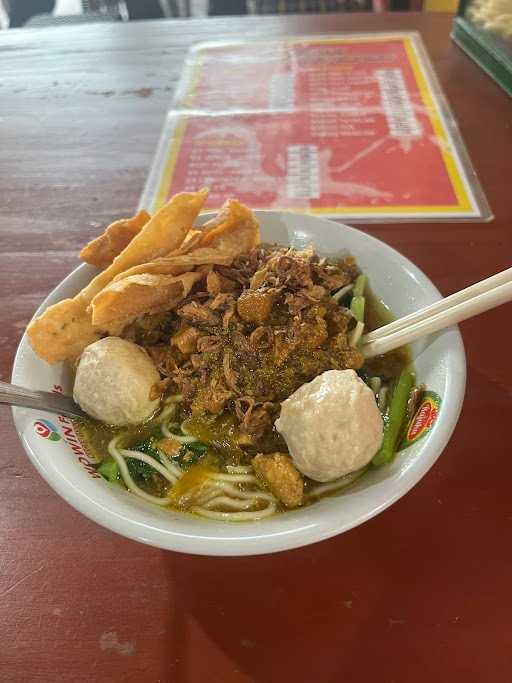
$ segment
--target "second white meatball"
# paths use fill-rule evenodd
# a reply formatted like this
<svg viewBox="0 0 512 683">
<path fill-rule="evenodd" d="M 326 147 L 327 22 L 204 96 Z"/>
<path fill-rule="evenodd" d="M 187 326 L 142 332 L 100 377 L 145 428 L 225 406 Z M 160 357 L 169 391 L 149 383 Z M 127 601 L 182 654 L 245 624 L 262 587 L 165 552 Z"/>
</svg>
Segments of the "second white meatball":
<svg viewBox="0 0 512 683">
<path fill-rule="evenodd" d="M 331 370 L 323 373 L 310 382 L 302 386 L 282 403 L 281 413 L 275 425 L 285 440 L 294 463 L 301 472 L 315 481 L 328 482 L 361 468 L 368 464 L 381 445 L 383 434 L 383 421 L 372 391 L 353 370 Z"/>
</svg>

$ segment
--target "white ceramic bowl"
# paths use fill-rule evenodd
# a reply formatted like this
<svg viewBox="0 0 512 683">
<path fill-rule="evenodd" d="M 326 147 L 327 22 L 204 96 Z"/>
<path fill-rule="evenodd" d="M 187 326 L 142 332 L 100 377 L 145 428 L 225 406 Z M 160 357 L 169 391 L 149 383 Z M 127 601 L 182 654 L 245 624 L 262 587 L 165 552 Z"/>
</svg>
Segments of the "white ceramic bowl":
<svg viewBox="0 0 512 683">
<path fill-rule="evenodd" d="M 322 500 L 311 506 L 252 523 L 221 523 L 152 506 L 117 486 L 92 476 L 87 455 L 83 453 L 71 426 L 56 415 L 25 409 L 12 409 L 20 438 L 33 464 L 54 490 L 71 505 L 91 519 L 119 534 L 160 548 L 205 555 L 248 555 L 274 552 L 310 544 L 346 531 L 373 517 L 400 498 L 422 478 L 443 451 L 457 422 L 464 395 L 466 370 L 464 349 L 458 329 L 453 328 L 412 346 L 418 380 L 439 395 L 442 401 L 437 419 L 427 435 L 399 453 L 392 465 L 373 469 L 343 494 Z M 387 245 L 355 229 L 312 216 L 268 211 L 257 211 L 264 241 L 288 244 L 300 248 L 312 243 L 319 253 L 333 255 L 344 249 L 351 252 L 368 275 L 373 289 L 392 309 L 398 317 L 438 300 L 439 292 L 424 274 L 408 260 Z M 71 377 L 63 365 L 51 366 L 36 357 L 24 335 L 15 358 L 12 382 L 26 387 L 50 390 L 58 385 L 66 393 L 71 392 Z M 93 276 L 95 269 L 84 264 L 73 272 L 51 293 L 38 310 L 38 315 L 49 305 L 78 292 Z"/>
</svg>

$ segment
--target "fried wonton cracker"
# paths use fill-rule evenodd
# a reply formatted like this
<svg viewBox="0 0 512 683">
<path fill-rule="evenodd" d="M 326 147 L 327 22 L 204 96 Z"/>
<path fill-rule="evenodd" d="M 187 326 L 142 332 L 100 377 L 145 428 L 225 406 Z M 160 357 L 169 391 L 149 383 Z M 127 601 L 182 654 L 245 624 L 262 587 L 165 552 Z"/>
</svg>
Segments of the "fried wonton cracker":
<svg viewBox="0 0 512 683">
<path fill-rule="evenodd" d="M 249 250 L 258 244 L 260 240 L 258 223 L 252 211 L 245 205 L 234 199 L 226 201 L 216 217 L 207 222 L 203 227 L 203 234 L 198 246 L 203 247 L 207 246 L 228 253 L 238 254 Z"/>
<path fill-rule="evenodd" d="M 171 310 L 184 298 L 188 295 L 193 285 L 204 277 L 204 273 L 188 272 L 176 277 L 171 275 L 155 274 L 146 273 L 129 276 L 104 288 L 91 302 L 93 326 L 109 331 L 112 326 L 118 331 L 120 322 L 124 325 L 140 315 Z"/>
<path fill-rule="evenodd" d="M 189 253 L 192 249 L 196 248 L 200 241 L 201 240 L 202 232 L 201 230 L 191 230 L 185 239 L 181 247 L 174 251 L 169 253 L 167 256 L 174 256 L 181 255 Z"/>
<path fill-rule="evenodd" d="M 204 189 L 194 193 L 181 193 L 176 195 L 155 214 L 107 269 L 94 278 L 88 286 L 82 290 L 78 296 L 88 305 L 96 295 L 120 273 L 136 265 L 150 261 L 162 256 L 180 247 L 192 226 L 205 202 L 208 195 L 208 190 Z"/>
<path fill-rule="evenodd" d="M 202 265 L 218 265 L 229 266 L 237 254 L 247 251 L 259 243 L 259 230 L 258 223 L 250 209 L 236 200 L 228 200 L 215 218 L 205 224 L 204 230 L 195 232 L 181 248 L 166 256 L 133 267 L 116 276 L 115 281 L 137 274 L 145 273 L 178 274 Z"/>
<path fill-rule="evenodd" d="M 114 278 L 114 282 L 120 281 L 127 277 L 142 273 L 163 274 L 178 275 L 191 269 L 197 266 L 209 264 L 216 265 L 230 265 L 233 260 L 233 256 L 229 253 L 224 253 L 216 249 L 208 248 L 195 249 L 187 254 L 165 257 L 157 259 L 149 263 L 145 263 L 134 267 L 120 274 Z"/>
<path fill-rule="evenodd" d="M 56 363 L 63 360 L 77 358 L 85 347 L 100 338 L 99 334 L 93 329 L 90 318 L 81 302 L 74 299 L 65 299 L 47 308 L 43 315 L 31 322 L 26 330 L 32 347 L 37 355 L 50 363 Z"/>
<path fill-rule="evenodd" d="M 133 266 L 166 254 L 180 247 L 192 226 L 208 195 L 208 191 L 204 189 L 198 192 L 177 194 L 153 216 L 108 267 L 91 281 L 73 300 L 65 300 L 66 305 L 51 307 L 29 325 L 27 332 L 33 348 L 40 357 L 52 363 L 76 358 L 87 345 L 98 338 L 98 330 L 94 329 L 92 321 L 92 312 L 87 309 L 93 298 L 119 273 Z"/>
<path fill-rule="evenodd" d="M 119 255 L 137 234 L 141 231 L 142 227 L 150 220 L 151 216 L 147 211 L 143 209 L 137 213 L 134 217 L 118 220 L 110 224 L 105 230 L 103 234 L 89 242 L 80 252 L 80 259 L 90 264 L 103 269 L 110 265 L 113 261 L 115 257 Z"/>
</svg>

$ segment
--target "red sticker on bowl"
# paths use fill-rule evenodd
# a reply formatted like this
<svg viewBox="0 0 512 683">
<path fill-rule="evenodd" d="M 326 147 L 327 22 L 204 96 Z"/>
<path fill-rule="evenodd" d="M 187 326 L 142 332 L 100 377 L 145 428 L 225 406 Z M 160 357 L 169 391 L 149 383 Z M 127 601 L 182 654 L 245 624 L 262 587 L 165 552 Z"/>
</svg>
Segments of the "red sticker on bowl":
<svg viewBox="0 0 512 683">
<path fill-rule="evenodd" d="M 401 447 L 406 448 L 428 434 L 432 428 L 438 416 L 441 404 L 441 398 L 437 393 L 430 391 L 426 391 L 423 396 L 421 403 L 409 424 L 404 438 Z"/>
</svg>

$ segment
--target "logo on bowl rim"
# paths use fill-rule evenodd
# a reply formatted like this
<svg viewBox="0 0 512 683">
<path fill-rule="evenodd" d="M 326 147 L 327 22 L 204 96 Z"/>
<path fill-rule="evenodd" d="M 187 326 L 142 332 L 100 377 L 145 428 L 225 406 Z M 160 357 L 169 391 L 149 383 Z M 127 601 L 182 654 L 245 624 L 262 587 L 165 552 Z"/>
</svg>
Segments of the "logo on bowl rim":
<svg viewBox="0 0 512 683">
<path fill-rule="evenodd" d="M 431 430 L 438 416 L 442 400 L 440 396 L 435 392 L 431 391 L 425 391 L 420 404 L 416 412 L 410 421 L 402 444 L 402 448 L 406 448 L 419 440 L 428 434 Z"/>
<path fill-rule="evenodd" d="M 36 434 L 50 441 L 56 442 L 61 440 L 61 436 L 55 424 L 45 418 L 41 418 L 34 422 L 34 426 Z"/>
</svg>

